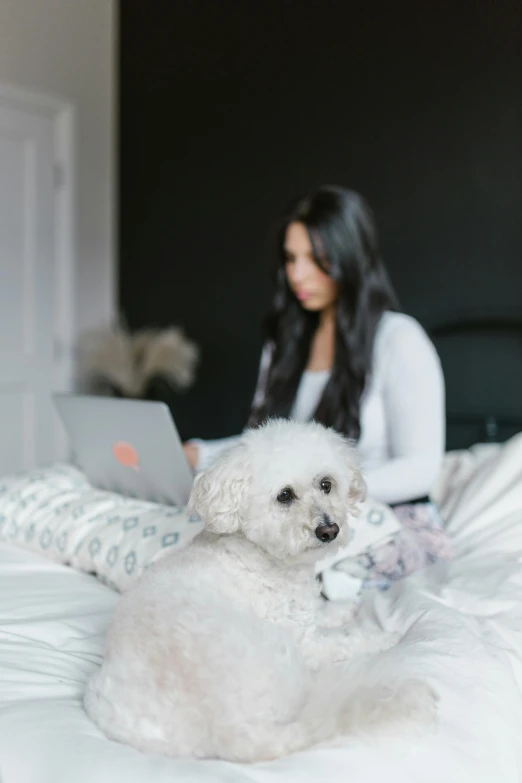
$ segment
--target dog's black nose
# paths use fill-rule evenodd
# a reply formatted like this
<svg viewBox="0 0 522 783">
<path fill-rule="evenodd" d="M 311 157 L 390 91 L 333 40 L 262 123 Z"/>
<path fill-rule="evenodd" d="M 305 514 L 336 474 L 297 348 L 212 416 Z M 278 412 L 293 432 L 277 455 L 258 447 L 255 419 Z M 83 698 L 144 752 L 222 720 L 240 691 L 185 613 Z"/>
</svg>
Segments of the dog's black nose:
<svg viewBox="0 0 522 783">
<path fill-rule="evenodd" d="M 320 541 L 325 542 L 333 541 L 339 533 L 339 526 L 335 523 L 330 524 L 324 524 L 317 527 L 315 531 L 315 535 Z"/>
</svg>

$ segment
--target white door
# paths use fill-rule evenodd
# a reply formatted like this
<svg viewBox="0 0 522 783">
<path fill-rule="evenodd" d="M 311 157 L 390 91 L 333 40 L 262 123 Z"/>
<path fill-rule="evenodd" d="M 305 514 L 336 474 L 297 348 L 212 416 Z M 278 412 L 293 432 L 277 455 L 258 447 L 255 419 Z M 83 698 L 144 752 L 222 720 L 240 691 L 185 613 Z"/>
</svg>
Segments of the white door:
<svg viewBox="0 0 522 783">
<path fill-rule="evenodd" d="M 53 349 L 55 341 L 56 280 L 55 147 L 55 128 L 52 113 L 32 111 L 30 107 L 3 100 L 0 92 L 0 475 L 50 463 L 62 455 L 51 397 L 54 370 Z"/>
</svg>

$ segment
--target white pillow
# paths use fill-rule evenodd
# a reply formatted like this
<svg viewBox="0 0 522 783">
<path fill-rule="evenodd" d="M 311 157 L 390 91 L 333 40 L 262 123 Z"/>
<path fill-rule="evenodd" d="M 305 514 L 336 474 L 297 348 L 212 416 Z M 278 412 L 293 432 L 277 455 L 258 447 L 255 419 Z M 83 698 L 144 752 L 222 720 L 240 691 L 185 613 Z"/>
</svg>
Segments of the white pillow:
<svg viewBox="0 0 522 783">
<path fill-rule="evenodd" d="M 54 560 L 97 575 L 99 579 L 114 589 L 124 590 L 138 577 L 146 566 L 173 548 L 185 545 L 203 528 L 198 516 L 190 516 L 184 509 L 136 500 L 112 493 L 94 489 L 82 473 L 70 466 L 60 465 L 44 470 L 36 470 L 21 476 L 13 476 L 0 480 L 0 538 L 37 551 Z"/>
</svg>

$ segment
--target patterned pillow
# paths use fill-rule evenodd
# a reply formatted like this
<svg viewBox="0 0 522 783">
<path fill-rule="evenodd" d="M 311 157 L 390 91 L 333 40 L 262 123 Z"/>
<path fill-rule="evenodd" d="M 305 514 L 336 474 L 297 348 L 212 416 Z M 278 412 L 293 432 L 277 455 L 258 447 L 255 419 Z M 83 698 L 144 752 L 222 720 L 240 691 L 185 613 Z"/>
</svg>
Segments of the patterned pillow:
<svg viewBox="0 0 522 783">
<path fill-rule="evenodd" d="M 93 488 L 82 473 L 70 466 L 60 465 L 44 470 L 38 470 L 22 475 L 0 479 L 0 539 L 41 552 L 51 559 L 97 575 L 100 580 L 116 590 L 124 590 L 136 579 L 146 566 L 173 548 L 185 545 L 203 528 L 199 517 L 190 515 L 182 508 L 140 501 Z"/>
<path fill-rule="evenodd" d="M 95 575 L 113 589 L 124 590 L 138 577 L 146 566 L 173 548 L 185 545 L 202 529 L 202 521 L 195 515 L 189 515 L 184 508 L 141 501 L 93 488 L 83 474 L 70 465 L 60 465 L 0 480 L 0 538 L 40 552 L 49 558 Z M 362 506 L 359 517 L 351 521 L 352 541 L 335 557 L 335 561 L 360 554 L 369 548 L 384 543 L 394 536 L 400 528 L 400 521 L 387 505 L 368 499 Z"/>
</svg>

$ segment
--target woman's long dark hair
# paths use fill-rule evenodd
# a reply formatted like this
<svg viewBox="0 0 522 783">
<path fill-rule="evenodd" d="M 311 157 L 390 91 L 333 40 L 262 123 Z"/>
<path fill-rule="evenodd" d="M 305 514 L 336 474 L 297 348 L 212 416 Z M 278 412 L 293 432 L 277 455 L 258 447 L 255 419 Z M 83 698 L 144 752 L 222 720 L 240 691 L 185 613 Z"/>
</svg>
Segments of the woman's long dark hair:
<svg viewBox="0 0 522 783">
<path fill-rule="evenodd" d="M 296 202 L 283 220 L 278 235 L 278 253 L 279 259 L 274 303 L 266 323 L 266 338 L 274 346 L 262 401 L 252 409 L 249 426 L 257 426 L 270 416 L 289 417 L 301 376 L 307 365 L 313 336 L 319 322 L 319 313 L 304 310 L 289 287 L 284 267 L 285 261 L 284 241 L 290 223 L 300 223 L 306 228 L 312 246 L 315 263 L 338 284 L 334 362 L 331 375 L 315 412 L 314 419 L 357 440 L 360 435 L 360 401 L 371 366 L 373 345 L 376 329 L 383 312 L 398 310 L 397 299 L 379 254 L 377 231 L 371 208 L 358 193 L 341 187 L 325 186 Z"/>
</svg>

